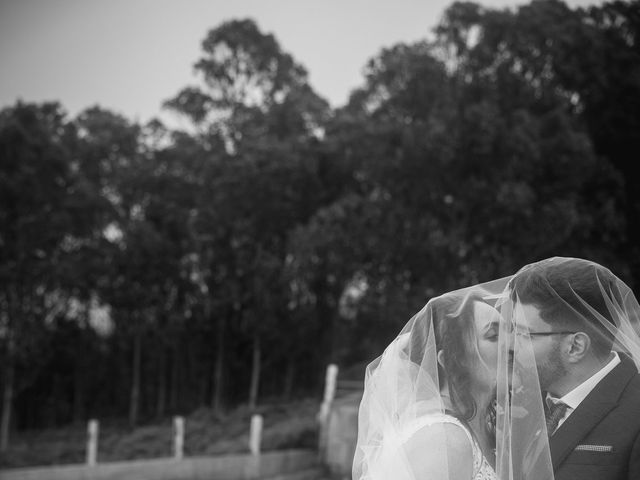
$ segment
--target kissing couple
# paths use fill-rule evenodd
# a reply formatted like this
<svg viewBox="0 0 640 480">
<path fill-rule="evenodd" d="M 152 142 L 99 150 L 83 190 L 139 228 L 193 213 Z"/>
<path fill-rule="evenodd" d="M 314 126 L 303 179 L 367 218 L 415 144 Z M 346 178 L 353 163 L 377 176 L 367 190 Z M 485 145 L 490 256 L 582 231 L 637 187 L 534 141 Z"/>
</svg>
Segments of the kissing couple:
<svg viewBox="0 0 640 480">
<path fill-rule="evenodd" d="M 584 259 L 555 257 L 522 267 L 515 275 L 451 292 L 432 299 L 411 319 L 380 357 L 367 367 L 364 392 L 359 411 L 358 438 L 353 467 L 353 480 L 639 480 L 640 472 L 640 307 L 631 289 L 604 266 Z"/>
</svg>

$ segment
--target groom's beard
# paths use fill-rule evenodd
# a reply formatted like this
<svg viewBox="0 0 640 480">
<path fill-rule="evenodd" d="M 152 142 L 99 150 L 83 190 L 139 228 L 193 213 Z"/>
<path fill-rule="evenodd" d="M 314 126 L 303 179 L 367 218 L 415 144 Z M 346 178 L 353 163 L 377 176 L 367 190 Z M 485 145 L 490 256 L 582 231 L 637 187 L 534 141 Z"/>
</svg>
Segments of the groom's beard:
<svg viewBox="0 0 640 480">
<path fill-rule="evenodd" d="M 564 377 L 567 373 L 567 371 L 561 360 L 561 354 L 559 346 L 556 346 L 556 348 L 552 349 L 550 355 L 544 359 L 540 359 L 536 358 L 539 379 L 541 390 L 548 391 L 551 385 L 559 379 Z"/>
</svg>

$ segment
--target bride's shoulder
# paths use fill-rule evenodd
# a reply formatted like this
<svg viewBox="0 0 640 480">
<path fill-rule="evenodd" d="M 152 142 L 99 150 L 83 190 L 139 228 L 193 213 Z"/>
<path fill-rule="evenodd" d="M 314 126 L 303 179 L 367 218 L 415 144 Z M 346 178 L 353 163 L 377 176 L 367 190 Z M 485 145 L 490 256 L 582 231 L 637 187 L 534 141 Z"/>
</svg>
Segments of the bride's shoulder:
<svg viewBox="0 0 640 480">
<path fill-rule="evenodd" d="M 471 478 L 474 464 L 473 442 L 471 435 L 465 426 L 456 418 L 448 415 L 438 414 L 424 418 L 416 419 L 416 424 L 412 426 L 411 430 L 405 438 L 404 450 L 414 470 L 420 470 L 424 472 L 425 468 L 431 471 L 435 466 L 440 472 L 443 468 L 451 474 L 450 478 Z M 448 452 L 443 458 L 442 452 Z M 429 448 L 437 445 L 439 448 Z"/>
<path fill-rule="evenodd" d="M 444 432 L 456 436 L 463 435 L 463 438 L 472 439 L 471 435 L 466 426 L 457 418 L 449 414 L 437 412 L 438 413 L 431 413 L 420 416 L 407 424 L 404 430 L 406 439 L 421 431 L 424 433 L 430 432 L 432 434 L 436 434 L 439 432 Z"/>
<path fill-rule="evenodd" d="M 441 413 L 436 413 L 417 418 L 405 431 L 405 439 L 408 441 L 414 441 L 416 436 L 420 437 L 423 440 L 430 437 L 433 438 L 444 437 L 451 440 L 452 445 L 458 445 L 461 447 L 466 447 L 470 450 L 473 444 L 472 436 L 466 426 L 457 418 L 447 414 Z"/>
</svg>

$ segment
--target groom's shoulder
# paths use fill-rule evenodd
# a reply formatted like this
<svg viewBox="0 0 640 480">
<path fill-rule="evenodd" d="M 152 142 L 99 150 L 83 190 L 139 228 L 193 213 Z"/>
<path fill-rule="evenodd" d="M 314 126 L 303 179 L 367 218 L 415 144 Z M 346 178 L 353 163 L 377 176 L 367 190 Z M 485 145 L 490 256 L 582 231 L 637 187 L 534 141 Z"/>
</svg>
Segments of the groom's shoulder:
<svg viewBox="0 0 640 480">
<path fill-rule="evenodd" d="M 628 378 L 628 383 L 626 389 L 630 391 L 630 393 L 636 393 L 640 392 L 640 373 L 638 370 L 638 368 L 633 360 L 625 355 L 621 359 L 620 369 L 624 369 L 623 374 L 623 379 L 624 377 Z"/>
<path fill-rule="evenodd" d="M 613 416 L 619 420 L 612 423 L 622 426 L 629 434 L 629 438 L 636 438 L 632 441 L 637 445 L 640 438 L 640 374 L 636 372 L 627 384 L 618 402 L 617 407 L 614 411 L 618 411 L 619 414 Z"/>
<path fill-rule="evenodd" d="M 626 394 L 636 397 L 636 398 L 640 397 L 640 373 L 636 372 L 637 373 L 633 374 L 625 390 Z M 639 404 L 640 407 L 640 401 Z"/>
<path fill-rule="evenodd" d="M 598 386 L 598 392 L 595 398 L 604 403 L 613 403 L 615 406 L 612 413 L 615 412 L 614 417 L 621 415 L 626 416 L 637 416 L 640 425 L 640 375 L 634 362 L 625 355 L 621 355 L 621 363 L 608 374 Z"/>
<path fill-rule="evenodd" d="M 625 407 L 625 409 L 630 410 L 638 414 L 638 420 L 640 420 L 640 374 L 636 371 L 630 375 L 627 382 L 622 391 L 618 403 L 618 405 Z"/>
</svg>

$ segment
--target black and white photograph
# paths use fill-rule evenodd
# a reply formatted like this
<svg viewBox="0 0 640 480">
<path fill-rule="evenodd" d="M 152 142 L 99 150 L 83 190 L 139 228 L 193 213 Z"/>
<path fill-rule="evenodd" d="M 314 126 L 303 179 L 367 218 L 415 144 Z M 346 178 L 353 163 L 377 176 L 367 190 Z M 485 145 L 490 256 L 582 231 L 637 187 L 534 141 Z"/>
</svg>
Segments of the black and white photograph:
<svg viewBox="0 0 640 480">
<path fill-rule="evenodd" d="M 640 157 L 640 0 L 0 0 L 0 480 L 640 480 Z"/>
</svg>

